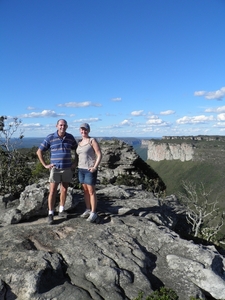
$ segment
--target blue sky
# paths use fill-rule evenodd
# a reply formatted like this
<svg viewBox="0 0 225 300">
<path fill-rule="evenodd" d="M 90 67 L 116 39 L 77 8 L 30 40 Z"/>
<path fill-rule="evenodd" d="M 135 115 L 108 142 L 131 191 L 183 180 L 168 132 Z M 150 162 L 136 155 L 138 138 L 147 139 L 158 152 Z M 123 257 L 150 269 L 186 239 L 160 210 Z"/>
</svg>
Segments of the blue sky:
<svg viewBox="0 0 225 300">
<path fill-rule="evenodd" d="M 21 128 L 25 137 L 43 137 L 56 130 L 55 126 L 58 119 L 65 118 L 70 126 L 67 131 L 79 137 L 79 125 L 84 122 L 90 123 L 92 136 L 126 137 L 159 137 L 171 135 L 224 135 L 225 129 L 225 0 L 18 0 L 0 0 L 0 115 L 8 116 L 8 123 L 13 116 L 22 120 Z"/>
</svg>

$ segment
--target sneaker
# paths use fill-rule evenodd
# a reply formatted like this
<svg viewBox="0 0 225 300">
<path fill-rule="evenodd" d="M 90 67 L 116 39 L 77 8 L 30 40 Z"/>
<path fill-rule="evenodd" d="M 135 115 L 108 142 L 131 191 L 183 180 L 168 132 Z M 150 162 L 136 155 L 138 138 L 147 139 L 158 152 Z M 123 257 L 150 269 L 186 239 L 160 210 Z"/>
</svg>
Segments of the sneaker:
<svg viewBox="0 0 225 300">
<path fill-rule="evenodd" d="M 82 216 L 79 217 L 84 218 L 88 218 L 91 212 L 91 210 L 90 209 L 86 209 L 84 213 L 80 215 Z"/>
<path fill-rule="evenodd" d="M 60 218 L 67 218 L 68 215 L 66 211 L 61 211 L 63 212 L 59 212 L 58 215 Z"/>
<path fill-rule="evenodd" d="M 48 215 L 48 224 L 51 225 L 55 222 L 54 221 L 53 214 L 49 214 L 51 215 Z"/>
<path fill-rule="evenodd" d="M 97 213 L 95 213 L 91 212 L 90 215 L 87 220 L 88 221 L 92 223 L 93 222 L 97 219 L 98 216 Z"/>
</svg>

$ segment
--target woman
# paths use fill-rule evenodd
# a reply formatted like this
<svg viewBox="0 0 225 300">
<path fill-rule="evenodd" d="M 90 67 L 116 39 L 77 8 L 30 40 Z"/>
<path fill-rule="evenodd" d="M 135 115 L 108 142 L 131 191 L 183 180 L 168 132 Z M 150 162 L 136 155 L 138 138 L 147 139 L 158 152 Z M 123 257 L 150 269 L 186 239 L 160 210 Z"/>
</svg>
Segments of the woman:
<svg viewBox="0 0 225 300">
<path fill-rule="evenodd" d="M 80 127 L 80 133 L 82 137 L 78 144 L 77 150 L 76 151 L 78 155 L 78 175 L 79 181 L 82 185 L 84 192 L 84 198 L 86 206 L 86 210 L 84 212 L 80 217 L 87 218 L 88 222 L 93 222 L 96 220 L 97 216 L 96 210 L 97 206 L 97 198 L 95 188 L 96 183 L 97 179 L 97 170 L 99 165 L 101 161 L 102 155 L 101 150 L 97 141 L 89 136 L 90 131 L 90 127 L 88 123 L 83 123 Z"/>
</svg>

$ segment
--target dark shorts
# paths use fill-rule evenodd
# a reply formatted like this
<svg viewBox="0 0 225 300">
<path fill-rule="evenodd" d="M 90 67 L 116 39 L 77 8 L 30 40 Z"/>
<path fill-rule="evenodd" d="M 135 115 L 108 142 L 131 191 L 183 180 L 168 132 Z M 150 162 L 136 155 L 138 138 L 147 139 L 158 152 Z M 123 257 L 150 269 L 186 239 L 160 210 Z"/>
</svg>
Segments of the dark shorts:
<svg viewBox="0 0 225 300">
<path fill-rule="evenodd" d="M 91 186 L 96 185 L 97 177 L 97 169 L 95 172 L 91 172 L 87 169 L 83 169 L 79 168 L 78 170 L 78 174 L 79 182 L 82 184 L 93 185 Z"/>
</svg>

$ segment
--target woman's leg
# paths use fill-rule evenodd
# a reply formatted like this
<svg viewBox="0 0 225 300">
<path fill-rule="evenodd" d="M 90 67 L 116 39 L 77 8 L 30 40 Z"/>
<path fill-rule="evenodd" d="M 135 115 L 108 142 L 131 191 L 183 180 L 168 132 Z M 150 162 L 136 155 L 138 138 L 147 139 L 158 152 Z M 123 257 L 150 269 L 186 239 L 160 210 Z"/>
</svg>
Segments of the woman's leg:
<svg viewBox="0 0 225 300">
<path fill-rule="evenodd" d="M 92 212 L 96 212 L 97 206 L 97 197 L 96 195 L 95 186 L 89 185 L 87 185 L 87 189 L 88 191 L 90 204 L 91 210 Z"/>
<path fill-rule="evenodd" d="M 84 197 L 86 208 L 87 209 L 91 209 L 91 207 L 90 196 L 87 184 L 82 184 L 84 193 Z"/>
</svg>

